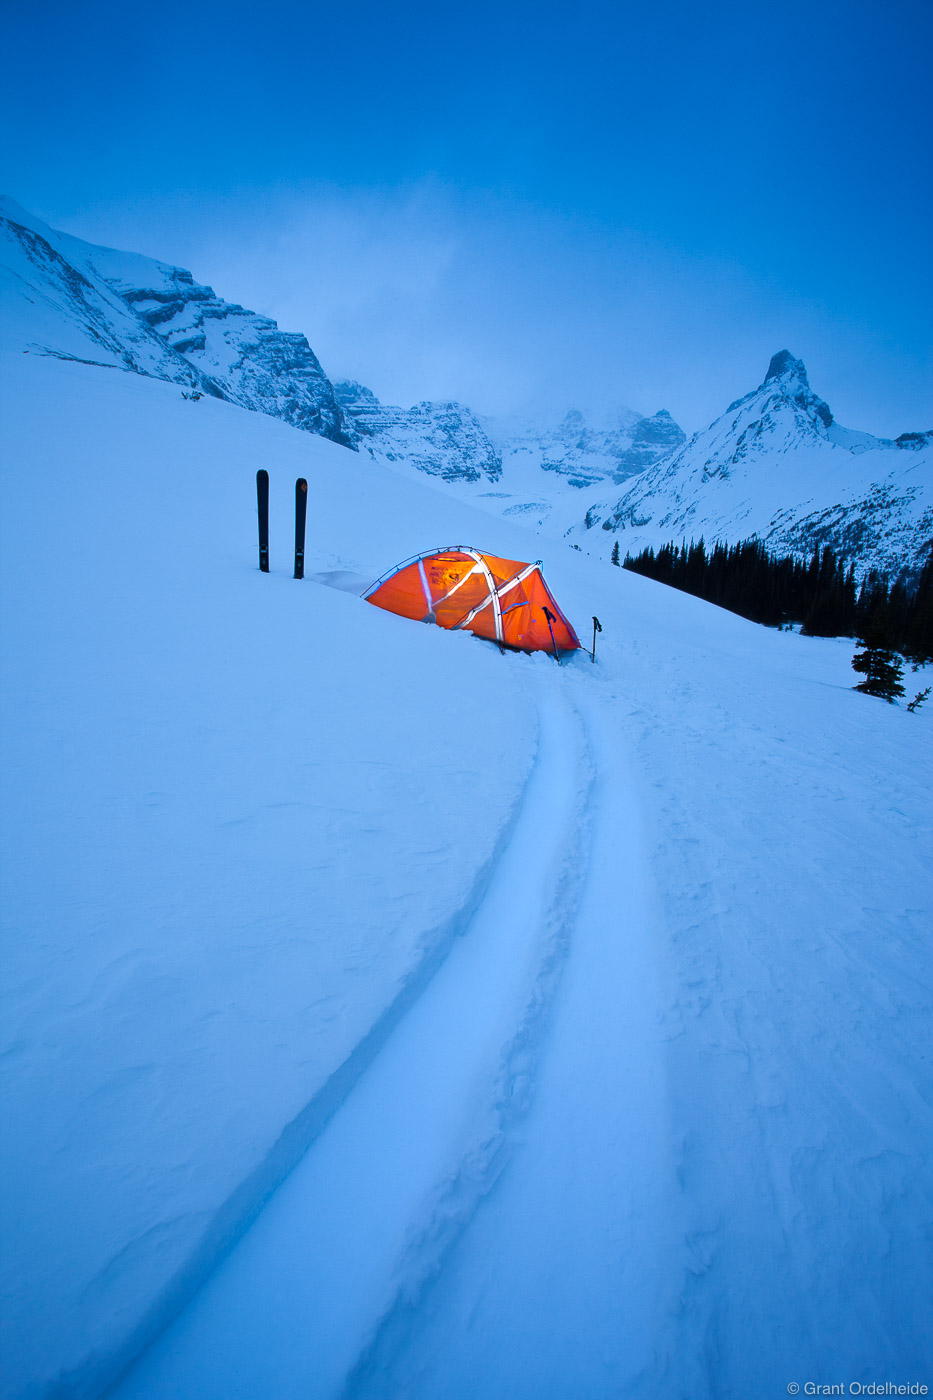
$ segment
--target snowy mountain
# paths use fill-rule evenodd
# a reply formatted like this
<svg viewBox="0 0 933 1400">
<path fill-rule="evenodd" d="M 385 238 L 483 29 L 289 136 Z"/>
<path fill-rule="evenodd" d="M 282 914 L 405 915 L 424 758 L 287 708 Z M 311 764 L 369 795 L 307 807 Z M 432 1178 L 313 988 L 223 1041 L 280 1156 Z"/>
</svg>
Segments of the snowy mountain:
<svg viewBox="0 0 933 1400">
<path fill-rule="evenodd" d="M 5 199 L 0 207 L 0 339 L 3 348 L 127 370 L 184 385 L 189 389 L 223 398 L 223 391 L 139 319 L 113 289 L 94 273 L 67 245 L 73 241 L 57 234 Z"/>
<path fill-rule="evenodd" d="M 355 443 L 373 458 L 401 470 L 413 470 L 451 482 L 475 483 L 484 479 L 495 483 L 501 475 L 501 458 L 476 416 L 464 405 L 454 402 L 422 402 L 408 409 L 381 404 L 372 391 L 354 381 L 337 381 L 334 388 Z"/>
<path fill-rule="evenodd" d="M 786 350 L 774 355 L 760 387 L 736 401 L 713 424 L 638 476 L 620 498 L 604 498 L 593 505 L 587 521 L 572 533 L 579 539 L 598 522 L 609 535 L 598 546 L 606 554 L 617 537 L 623 553 L 686 538 L 735 542 L 754 535 L 779 552 L 809 553 L 817 545 L 828 545 L 863 568 L 874 567 L 890 572 L 923 564 L 933 541 L 933 433 L 905 433 L 893 441 L 838 426 L 828 405 L 811 390 L 804 364 Z M 588 536 L 587 549 L 596 547 L 597 536 Z"/>
<path fill-rule="evenodd" d="M 403 473 L 422 472 L 453 485 L 473 488 L 462 494 L 494 513 L 520 517 L 555 534 L 562 534 L 579 519 L 581 490 L 607 481 L 622 482 L 683 442 L 686 436 L 663 409 L 649 419 L 623 407 L 603 415 L 572 408 L 556 410 L 549 401 L 506 418 L 479 418 L 461 403 L 420 403 L 408 409 L 383 405 L 369 389 L 352 380 L 335 383 L 335 391 L 357 445 L 375 459 Z M 490 482 L 497 490 L 479 490 Z"/>
<path fill-rule="evenodd" d="M 931 1060 L 930 717 L 855 694 L 848 643 L 769 630 L 541 537 L 460 497 L 483 486 L 397 471 L 274 417 L 189 388 L 206 380 L 100 279 L 19 240 L 18 338 L 0 361 L 2 509 L 10 528 L 1 554 L 4 975 L 0 987 L 2 1380 L 3 1400 L 286 1400 L 468 1399 L 737 1400 L 785 1393 L 791 1377 L 913 1383 L 932 1374 L 928 1245 L 933 1107 L 921 1079 Z M 561 665 L 385 613 L 362 600 L 364 585 L 400 560 L 439 541 L 463 541 L 510 559 L 536 559 L 580 635 L 601 617 L 597 662 L 581 651 Z M 311 523 L 305 581 L 292 579 L 294 479 L 308 479 Z M 271 471 L 271 574 L 256 569 L 255 471 Z"/>
<path fill-rule="evenodd" d="M 684 442 L 687 436 L 664 409 L 647 418 L 623 407 L 601 416 L 571 407 L 555 419 L 543 406 L 536 411 L 509 418 L 485 420 L 488 432 L 501 449 L 506 480 L 532 464 L 544 473 L 552 473 L 580 490 L 602 481 L 624 482 Z"/>
<path fill-rule="evenodd" d="M 25 351 L 136 371 L 238 404 L 358 450 L 401 475 L 433 477 L 492 513 L 513 517 L 551 536 L 568 537 L 583 550 L 608 554 L 617 538 L 624 552 L 689 537 L 735 541 L 755 534 L 777 550 L 809 553 L 817 543 L 887 573 L 923 562 L 933 536 L 933 433 L 906 433 L 892 442 L 840 427 L 826 404 L 810 388 L 803 363 L 784 350 L 773 358 L 764 383 L 689 441 L 665 410 L 646 418 L 624 407 L 600 414 L 547 404 L 506 419 L 481 419 L 459 402 L 423 402 L 407 408 L 383 405 L 370 390 L 351 380 L 332 386 L 304 335 L 281 332 L 274 321 L 220 298 L 187 271 L 140 255 L 109 250 L 54 231 L 7 200 L 0 203 L 0 278 L 5 344 Z M 621 497 L 604 493 L 581 515 L 581 493 L 631 481 Z"/>
<path fill-rule="evenodd" d="M 19 343 L 23 301 L 40 310 L 40 316 L 28 315 L 31 352 L 97 361 L 185 384 L 346 445 L 351 445 L 333 389 L 304 335 L 281 332 L 274 321 L 219 298 L 210 287 L 195 283 L 190 272 L 140 255 L 99 247 L 56 232 L 6 199 L 0 201 L 0 228 L 5 256 L 0 271 L 0 286 L 8 329 L 5 344 Z"/>
</svg>

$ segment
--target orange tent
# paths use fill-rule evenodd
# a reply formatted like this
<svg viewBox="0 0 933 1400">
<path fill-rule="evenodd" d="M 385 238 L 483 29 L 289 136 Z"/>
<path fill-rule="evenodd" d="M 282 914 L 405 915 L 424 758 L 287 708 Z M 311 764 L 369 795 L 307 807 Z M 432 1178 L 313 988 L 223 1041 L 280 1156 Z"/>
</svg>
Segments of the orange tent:
<svg viewBox="0 0 933 1400">
<path fill-rule="evenodd" d="M 485 554 L 466 546 L 454 546 L 414 556 L 375 582 L 363 596 L 374 605 L 415 620 L 431 622 L 452 630 L 463 629 L 519 650 L 574 650 L 581 646 L 573 628 L 559 608 L 541 574 L 541 560 L 529 564 Z"/>
</svg>

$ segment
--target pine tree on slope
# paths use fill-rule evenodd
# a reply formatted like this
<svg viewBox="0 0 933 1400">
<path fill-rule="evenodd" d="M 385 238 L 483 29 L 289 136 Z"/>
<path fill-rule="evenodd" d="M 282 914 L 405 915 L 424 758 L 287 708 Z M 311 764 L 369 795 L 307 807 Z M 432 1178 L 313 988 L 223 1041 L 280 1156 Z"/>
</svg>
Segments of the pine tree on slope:
<svg viewBox="0 0 933 1400">
<path fill-rule="evenodd" d="M 859 639 L 859 648 L 852 660 L 852 668 L 867 678 L 854 687 L 857 691 L 882 698 L 892 704 L 905 694 L 902 683 L 902 665 L 896 652 L 886 647 L 879 638 Z"/>
</svg>

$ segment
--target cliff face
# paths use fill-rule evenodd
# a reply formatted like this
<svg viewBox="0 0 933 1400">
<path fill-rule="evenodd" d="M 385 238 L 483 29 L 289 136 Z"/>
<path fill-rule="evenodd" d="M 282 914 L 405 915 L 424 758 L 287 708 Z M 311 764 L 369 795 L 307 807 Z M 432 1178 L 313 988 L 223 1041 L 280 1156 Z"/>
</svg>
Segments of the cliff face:
<svg viewBox="0 0 933 1400">
<path fill-rule="evenodd" d="M 144 322 L 174 350 L 224 388 L 225 396 L 242 406 L 281 418 L 294 426 L 348 446 L 353 445 L 332 386 L 304 335 L 280 331 L 276 322 L 218 297 L 211 287 L 198 284 L 186 270 L 151 261 L 151 275 L 140 281 L 136 268 L 124 268 L 104 253 L 95 253 L 94 262 L 109 283 Z"/>
<path fill-rule="evenodd" d="M 339 381 L 334 387 L 355 444 L 375 458 L 395 466 L 408 465 L 416 470 L 449 482 L 477 483 L 483 480 L 497 482 L 502 471 L 501 457 L 478 419 L 469 408 L 456 402 L 421 402 L 408 409 L 381 404 L 372 391 L 354 381 Z"/>
<path fill-rule="evenodd" d="M 218 297 L 210 287 L 196 283 L 190 272 L 143 256 L 99 247 L 53 230 L 9 201 L 0 203 L 0 230 L 3 236 L 5 309 L 9 312 L 8 336 L 37 352 L 90 361 L 173 381 L 270 415 L 349 447 L 353 446 L 332 386 L 304 335 L 280 331 L 276 322 Z"/>
</svg>

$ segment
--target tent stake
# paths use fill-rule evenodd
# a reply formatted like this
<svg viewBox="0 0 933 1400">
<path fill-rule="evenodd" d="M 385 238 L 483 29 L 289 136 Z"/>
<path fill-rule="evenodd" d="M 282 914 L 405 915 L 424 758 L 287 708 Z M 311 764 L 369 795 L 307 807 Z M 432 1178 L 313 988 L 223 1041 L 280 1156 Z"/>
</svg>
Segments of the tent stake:
<svg viewBox="0 0 933 1400">
<path fill-rule="evenodd" d="M 602 628 L 598 618 L 594 615 L 592 619 L 594 625 L 593 632 L 592 663 L 595 664 L 596 638 L 597 632 L 601 632 Z"/>
</svg>

